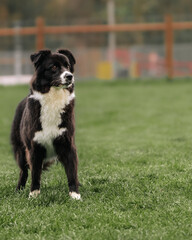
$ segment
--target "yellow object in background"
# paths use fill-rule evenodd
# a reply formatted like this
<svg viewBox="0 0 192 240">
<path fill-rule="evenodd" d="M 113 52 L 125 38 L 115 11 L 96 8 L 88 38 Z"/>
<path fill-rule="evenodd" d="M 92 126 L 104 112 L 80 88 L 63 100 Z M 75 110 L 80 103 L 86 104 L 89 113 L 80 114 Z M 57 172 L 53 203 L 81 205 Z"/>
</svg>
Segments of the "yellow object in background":
<svg viewBox="0 0 192 240">
<path fill-rule="evenodd" d="M 99 79 L 106 80 L 110 80 L 112 79 L 113 71 L 111 63 L 107 61 L 101 61 L 103 62 L 99 62 L 99 64 L 97 66 L 97 78 Z"/>
<path fill-rule="evenodd" d="M 130 77 L 133 78 L 138 78 L 139 76 L 138 66 L 137 62 L 133 61 L 130 66 L 129 73 L 130 71 Z"/>
</svg>

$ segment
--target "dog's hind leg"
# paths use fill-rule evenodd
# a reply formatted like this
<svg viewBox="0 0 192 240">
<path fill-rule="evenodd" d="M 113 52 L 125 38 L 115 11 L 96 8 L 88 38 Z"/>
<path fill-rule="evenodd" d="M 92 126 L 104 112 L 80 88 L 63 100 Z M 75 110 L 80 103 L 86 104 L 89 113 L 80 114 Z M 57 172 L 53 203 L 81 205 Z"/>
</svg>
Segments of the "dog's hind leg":
<svg viewBox="0 0 192 240">
<path fill-rule="evenodd" d="M 26 159 L 25 150 L 22 148 L 20 148 L 16 153 L 16 159 L 20 169 L 20 172 L 18 184 L 16 190 L 19 190 L 24 189 L 28 176 L 28 165 Z"/>
</svg>

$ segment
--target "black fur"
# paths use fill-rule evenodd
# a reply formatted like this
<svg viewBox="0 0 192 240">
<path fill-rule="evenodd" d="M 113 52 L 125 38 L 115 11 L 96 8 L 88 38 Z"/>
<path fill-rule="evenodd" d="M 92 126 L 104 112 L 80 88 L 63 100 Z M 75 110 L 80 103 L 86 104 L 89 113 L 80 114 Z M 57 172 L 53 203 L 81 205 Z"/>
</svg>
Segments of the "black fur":
<svg viewBox="0 0 192 240">
<path fill-rule="evenodd" d="M 52 54 L 50 50 L 43 50 L 31 55 L 31 60 L 34 64 L 35 70 L 31 83 L 30 94 L 18 104 L 12 126 L 11 135 L 11 141 L 13 148 L 14 155 L 20 169 L 20 173 L 17 190 L 24 188 L 28 177 L 28 168 L 30 168 L 32 177 L 31 192 L 40 189 L 40 182 L 42 170 L 47 168 L 48 165 L 44 161 L 47 155 L 46 147 L 34 140 L 35 133 L 42 130 L 41 117 L 41 103 L 36 99 L 32 98 L 34 91 L 43 94 L 49 93 L 51 87 L 62 87 L 62 83 L 60 78 L 61 74 L 66 71 L 73 73 L 74 71 L 75 58 L 69 50 L 59 50 L 55 53 Z M 70 103 L 66 105 L 61 117 L 61 122 L 58 128 L 65 128 L 68 130 L 55 138 L 52 142 L 57 158 L 61 162 L 65 168 L 66 174 L 68 179 L 69 191 L 79 193 L 78 186 L 79 184 L 77 174 L 78 159 L 75 144 L 75 132 L 74 109 L 74 99 L 72 99 Z M 71 93 L 74 91 L 74 84 L 66 82 L 64 88 Z"/>
</svg>

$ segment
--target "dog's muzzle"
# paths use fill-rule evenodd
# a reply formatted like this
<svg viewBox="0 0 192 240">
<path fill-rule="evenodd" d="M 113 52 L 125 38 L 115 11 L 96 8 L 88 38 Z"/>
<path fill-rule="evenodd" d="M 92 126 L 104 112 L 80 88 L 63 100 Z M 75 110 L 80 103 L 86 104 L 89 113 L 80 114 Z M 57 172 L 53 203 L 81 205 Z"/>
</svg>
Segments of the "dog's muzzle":
<svg viewBox="0 0 192 240">
<path fill-rule="evenodd" d="M 73 74 L 72 74 L 68 72 L 67 72 L 64 77 L 67 85 L 70 85 L 72 82 L 73 78 Z"/>
<path fill-rule="evenodd" d="M 73 81 L 74 83 L 74 78 L 73 74 L 68 71 L 63 72 L 60 76 L 61 82 L 57 88 L 65 88 L 63 89 L 68 88 L 72 85 Z"/>
</svg>

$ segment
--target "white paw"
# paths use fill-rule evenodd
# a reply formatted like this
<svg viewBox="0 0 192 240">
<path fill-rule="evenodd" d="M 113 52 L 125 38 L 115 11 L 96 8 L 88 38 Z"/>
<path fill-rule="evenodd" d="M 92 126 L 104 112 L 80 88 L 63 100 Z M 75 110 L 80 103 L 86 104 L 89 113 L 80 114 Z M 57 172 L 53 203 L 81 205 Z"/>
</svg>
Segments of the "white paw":
<svg viewBox="0 0 192 240">
<path fill-rule="evenodd" d="M 30 191 L 29 198 L 35 198 L 40 194 L 40 190 L 35 190 L 31 192 Z"/>
<path fill-rule="evenodd" d="M 77 200 L 81 200 L 81 195 L 79 193 L 73 192 L 69 192 L 69 196 L 73 199 Z"/>
</svg>

